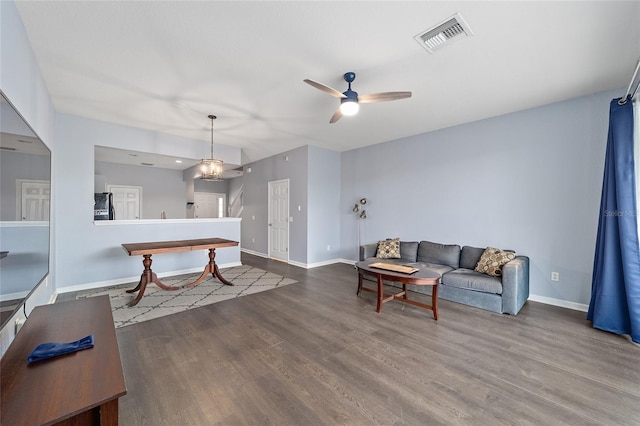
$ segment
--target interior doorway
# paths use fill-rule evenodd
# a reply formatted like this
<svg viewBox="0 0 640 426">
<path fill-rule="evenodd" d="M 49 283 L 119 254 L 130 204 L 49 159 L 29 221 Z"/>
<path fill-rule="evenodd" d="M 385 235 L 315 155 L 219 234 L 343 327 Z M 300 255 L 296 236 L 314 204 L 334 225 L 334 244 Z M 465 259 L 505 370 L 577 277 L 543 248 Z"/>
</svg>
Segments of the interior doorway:
<svg viewBox="0 0 640 426">
<path fill-rule="evenodd" d="M 218 218 L 225 217 L 226 203 L 226 194 L 221 193 L 194 192 L 195 218 Z"/>
<path fill-rule="evenodd" d="M 107 185 L 107 191 L 113 193 L 113 204 L 116 220 L 137 220 L 141 218 L 142 187 L 134 186 L 112 185 Z"/>
<path fill-rule="evenodd" d="M 269 196 L 268 201 L 268 209 L 269 213 L 268 224 L 269 246 L 269 257 L 289 262 L 288 245 L 289 247 L 289 179 L 284 180 L 274 181 L 268 183 Z"/>
<path fill-rule="evenodd" d="M 16 179 L 17 188 L 16 193 L 18 198 L 16 203 L 17 209 L 17 217 L 21 221 L 48 221 L 50 208 L 50 181 Z"/>
</svg>

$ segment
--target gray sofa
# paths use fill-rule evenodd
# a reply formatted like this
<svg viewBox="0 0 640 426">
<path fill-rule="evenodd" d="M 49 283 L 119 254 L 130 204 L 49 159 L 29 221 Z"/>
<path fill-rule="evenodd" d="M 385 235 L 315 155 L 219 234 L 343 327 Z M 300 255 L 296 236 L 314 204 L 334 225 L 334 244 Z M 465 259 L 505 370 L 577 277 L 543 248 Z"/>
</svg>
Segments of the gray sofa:
<svg viewBox="0 0 640 426">
<path fill-rule="evenodd" d="M 517 255 L 514 259 L 503 266 L 501 277 L 495 277 L 473 271 L 485 249 L 477 247 L 439 244 L 427 241 L 413 242 L 406 242 L 400 241 L 400 259 L 379 259 L 386 263 L 412 264 L 416 262 L 440 273 L 442 277 L 438 294 L 439 298 L 456 302 L 499 313 L 516 315 L 525 303 L 529 295 L 529 257 Z M 374 243 L 360 246 L 360 261 L 376 256 L 378 244 Z M 409 286 L 409 289 L 426 294 L 431 294 L 431 286 Z"/>
</svg>

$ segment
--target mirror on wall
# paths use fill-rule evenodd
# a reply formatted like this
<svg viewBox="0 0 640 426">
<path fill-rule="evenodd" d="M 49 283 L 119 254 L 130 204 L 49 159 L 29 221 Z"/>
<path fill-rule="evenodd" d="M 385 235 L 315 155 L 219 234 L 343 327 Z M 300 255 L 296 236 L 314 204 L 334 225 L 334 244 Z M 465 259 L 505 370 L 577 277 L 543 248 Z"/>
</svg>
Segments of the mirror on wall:
<svg viewBox="0 0 640 426">
<path fill-rule="evenodd" d="M 49 272 L 51 169 L 51 152 L 16 110 L 4 94 L 0 92 L 0 258 L 0 316 L 3 326 L 12 315 L 23 306 L 24 301 L 44 279 Z"/>
<path fill-rule="evenodd" d="M 210 182 L 198 180 L 200 159 L 184 158 L 102 146 L 94 146 L 94 200 L 96 207 L 94 211 L 94 220 L 178 219 L 184 219 L 228 216 L 228 204 L 229 180 L 241 176 L 242 172 L 231 168 L 240 166 L 227 165 L 222 181 Z"/>
</svg>

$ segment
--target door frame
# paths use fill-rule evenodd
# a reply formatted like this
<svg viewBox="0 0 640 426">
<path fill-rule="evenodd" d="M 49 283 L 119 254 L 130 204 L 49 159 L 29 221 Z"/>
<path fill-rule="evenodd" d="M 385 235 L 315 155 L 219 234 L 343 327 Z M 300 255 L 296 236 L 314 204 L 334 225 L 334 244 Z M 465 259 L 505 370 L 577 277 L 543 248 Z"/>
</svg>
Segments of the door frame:
<svg viewBox="0 0 640 426">
<path fill-rule="evenodd" d="M 289 263 L 290 257 L 290 218 L 290 179 L 287 178 L 268 182 L 267 194 L 268 198 L 268 211 L 267 232 L 268 238 L 267 257 L 271 259 L 282 261 Z M 268 224 L 272 222 L 271 211 L 271 189 L 273 184 L 277 184 L 287 182 L 287 200 L 286 198 L 288 216 L 286 221 L 287 225 L 287 252 L 286 260 L 275 258 L 271 256 L 271 233 Z"/>
<path fill-rule="evenodd" d="M 22 221 L 22 192 L 24 184 L 30 184 L 47 185 L 50 191 L 51 186 L 51 182 L 46 180 L 42 180 L 26 179 L 16 178 L 16 217 L 18 221 Z M 51 204 L 49 206 L 49 218 L 51 214 Z M 51 203 L 50 194 L 49 196 L 49 203 Z"/>
<path fill-rule="evenodd" d="M 224 203 L 223 207 L 222 216 L 219 215 L 215 218 L 223 218 L 228 216 L 227 213 L 228 208 L 227 203 L 227 193 L 212 192 L 194 191 L 194 219 L 196 214 L 195 209 L 197 205 L 196 198 L 204 196 L 216 196 L 217 199 L 222 198 Z M 220 213 L 217 205 L 216 207 L 216 213 Z M 195 195 L 199 193 L 201 195 Z"/>
<path fill-rule="evenodd" d="M 138 220 L 142 219 L 143 205 L 143 187 L 141 186 L 130 185 L 116 184 L 107 184 L 107 192 L 113 193 L 113 187 L 120 188 L 126 188 L 135 189 L 139 191 L 139 200 L 138 207 L 139 219 Z M 117 214 L 115 220 L 121 220 L 123 219 L 118 219 Z M 128 219 L 131 220 L 137 220 L 135 219 Z M 115 210 L 115 206 L 114 207 Z"/>
</svg>

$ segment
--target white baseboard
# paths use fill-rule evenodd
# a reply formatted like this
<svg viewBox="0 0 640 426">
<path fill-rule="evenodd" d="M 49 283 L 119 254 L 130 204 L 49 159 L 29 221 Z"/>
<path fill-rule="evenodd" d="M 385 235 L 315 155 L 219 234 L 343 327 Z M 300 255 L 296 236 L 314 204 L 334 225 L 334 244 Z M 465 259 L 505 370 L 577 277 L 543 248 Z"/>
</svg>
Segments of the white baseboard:
<svg viewBox="0 0 640 426">
<path fill-rule="evenodd" d="M 241 248 L 241 252 L 242 252 L 260 257 L 266 258 L 270 258 L 269 257 L 268 255 L 263 253 L 250 250 L 249 249 Z"/>
<path fill-rule="evenodd" d="M 290 265 L 307 269 L 338 263 L 340 261 L 337 259 L 330 260 L 309 264 L 301 262 L 290 260 L 286 263 L 290 264 Z M 266 254 L 242 248 L 241 251 L 242 252 L 264 258 L 270 259 L 270 257 Z M 278 258 L 273 260 L 279 260 Z"/>
<path fill-rule="evenodd" d="M 56 298 L 57 294 L 88 290 L 99 288 L 108 287 L 128 283 L 134 283 L 140 280 L 140 276 L 135 276 L 133 277 L 128 277 L 111 280 L 101 281 L 75 285 L 62 287 L 56 289 Z M 158 278 L 166 277 L 185 274 L 202 272 L 204 268 L 200 267 L 181 270 L 157 273 Z M 242 266 L 241 262 L 230 262 L 232 263 L 218 264 L 219 269 Z"/>
<path fill-rule="evenodd" d="M 300 267 L 306 269 L 313 269 L 313 268 L 325 266 L 338 263 L 345 263 L 340 259 L 331 259 L 325 261 L 317 262 L 309 264 L 293 261 L 290 260 L 288 263 L 294 266 Z"/>
<path fill-rule="evenodd" d="M 289 260 L 287 263 L 290 265 L 302 268 L 307 269 L 307 264 L 300 262 Z"/>
<path fill-rule="evenodd" d="M 530 294 L 528 300 L 541 303 L 570 309 L 584 312 L 588 312 L 588 305 L 552 298 L 536 295 Z"/>
</svg>

